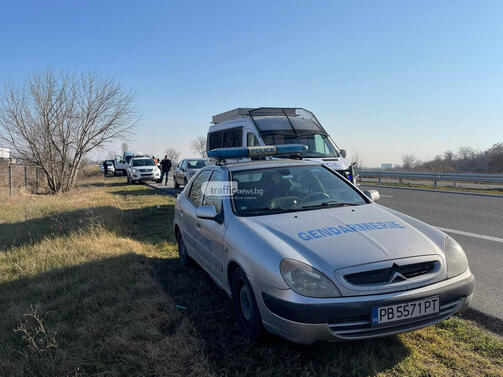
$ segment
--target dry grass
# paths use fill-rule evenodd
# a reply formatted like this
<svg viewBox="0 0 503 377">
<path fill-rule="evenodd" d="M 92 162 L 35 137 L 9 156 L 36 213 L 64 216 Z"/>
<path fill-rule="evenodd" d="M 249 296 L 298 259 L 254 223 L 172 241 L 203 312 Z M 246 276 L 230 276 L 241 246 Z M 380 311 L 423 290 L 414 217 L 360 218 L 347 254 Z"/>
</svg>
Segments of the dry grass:
<svg viewBox="0 0 503 377">
<path fill-rule="evenodd" d="M 252 344 L 242 337 L 233 316 L 229 299 L 199 267 L 184 269 L 179 265 L 172 230 L 173 198 L 159 195 L 143 185 L 125 186 L 123 178 L 104 179 L 96 175 L 88 178 L 76 192 L 55 196 L 24 195 L 16 200 L 8 199 L 0 202 L 0 376 L 132 376 L 282 376 L 291 375 L 314 376 L 404 376 L 503 376 L 503 345 L 500 340 L 466 321 L 456 318 L 420 331 L 371 341 L 300 346 L 272 337 L 260 344 Z M 176 310 L 176 304 L 187 306 L 187 311 Z"/>
</svg>

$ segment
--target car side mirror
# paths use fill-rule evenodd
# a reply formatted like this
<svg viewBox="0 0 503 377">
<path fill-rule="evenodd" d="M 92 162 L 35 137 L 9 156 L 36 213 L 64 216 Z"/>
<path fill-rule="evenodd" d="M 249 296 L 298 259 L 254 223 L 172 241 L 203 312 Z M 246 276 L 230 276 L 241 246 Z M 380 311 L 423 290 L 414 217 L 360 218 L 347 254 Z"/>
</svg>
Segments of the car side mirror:
<svg viewBox="0 0 503 377">
<path fill-rule="evenodd" d="M 341 154 L 343 158 L 346 158 L 346 150 L 345 149 L 341 149 L 340 151 L 340 155 Z"/>
<path fill-rule="evenodd" d="M 218 215 L 216 211 L 216 210 L 215 206 L 211 205 L 207 205 L 205 206 L 201 206 L 196 209 L 196 217 L 203 219 L 205 219 L 216 220 Z"/>
<path fill-rule="evenodd" d="M 372 201 L 376 201 L 380 199 L 380 195 L 378 191 L 376 190 L 366 190 L 368 191 L 364 191 L 364 194 L 372 200 Z"/>
</svg>

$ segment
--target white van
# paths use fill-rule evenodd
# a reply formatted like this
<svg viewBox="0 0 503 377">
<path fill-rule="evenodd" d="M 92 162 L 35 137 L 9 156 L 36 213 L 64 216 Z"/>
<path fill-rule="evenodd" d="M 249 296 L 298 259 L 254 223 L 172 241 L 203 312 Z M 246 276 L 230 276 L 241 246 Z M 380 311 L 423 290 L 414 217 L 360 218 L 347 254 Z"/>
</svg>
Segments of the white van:
<svg viewBox="0 0 503 377">
<path fill-rule="evenodd" d="M 207 137 L 207 151 L 219 148 L 287 144 L 305 144 L 309 149 L 300 155 L 303 159 L 317 161 L 337 171 L 356 184 L 357 175 L 355 169 L 357 164 L 352 164 L 345 158 L 346 154 L 345 150 L 339 149 L 319 122 L 313 113 L 301 108 L 283 108 L 262 107 L 258 108 L 238 108 L 213 116 Z"/>
</svg>

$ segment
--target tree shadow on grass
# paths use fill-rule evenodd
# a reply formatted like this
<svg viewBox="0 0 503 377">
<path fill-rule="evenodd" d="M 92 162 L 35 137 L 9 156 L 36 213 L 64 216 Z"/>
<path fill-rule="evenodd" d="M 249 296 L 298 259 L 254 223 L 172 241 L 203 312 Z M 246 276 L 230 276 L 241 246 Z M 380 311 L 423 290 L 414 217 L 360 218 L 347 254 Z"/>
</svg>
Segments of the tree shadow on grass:
<svg viewBox="0 0 503 377">
<path fill-rule="evenodd" d="M 391 368 L 408 356 L 410 352 L 397 336 L 364 342 L 324 343 L 307 346 L 296 345 L 273 336 L 263 343 L 251 343 L 241 335 L 233 314 L 230 301 L 201 268 L 183 268 L 176 259 L 150 258 L 134 254 L 126 254 L 80 265 L 54 270 L 35 276 L 0 284 L 0 375 L 10 376 L 23 375 L 138 375 L 167 376 L 190 375 L 219 376 L 315 376 L 319 375 L 364 376 L 373 375 Z M 33 337 L 38 349 L 30 346 L 25 333 L 12 331 L 23 324 Z M 41 326 L 27 314 L 35 310 L 40 317 L 46 335 L 35 332 Z M 186 306 L 186 310 L 175 309 L 177 304 Z M 53 338 L 55 347 L 49 346 Z"/>
<path fill-rule="evenodd" d="M 127 181 L 124 180 L 124 182 L 97 182 L 88 182 L 82 183 L 78 185 L 79 188 L 92 187 L 121 187 L 126 186 L 128 185 Z"/>
<path fill-rule="evenodd" d="M 37 243 L 46 238 L 54 238 L 63 236 L 72 232 L 87 231 L 93 227 L 98 226 L 102 227 L 121 236 L 129 237 L 139 241 L 154 244 L 158 244 L 172 239 L 171 235 L 173 226 L 174 204 L 147 206 L 142 208 L 122 210 L 113 206 L 100 206 L 59 213 L 44 217 L 13 223 L 0 223 L 0 250 Z"/>
</svg>

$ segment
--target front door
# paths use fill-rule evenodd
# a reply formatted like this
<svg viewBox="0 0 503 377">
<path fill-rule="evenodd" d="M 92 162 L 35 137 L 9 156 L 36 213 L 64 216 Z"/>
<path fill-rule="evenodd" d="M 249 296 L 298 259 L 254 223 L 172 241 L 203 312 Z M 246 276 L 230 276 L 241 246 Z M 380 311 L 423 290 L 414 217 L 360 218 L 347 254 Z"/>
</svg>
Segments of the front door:
<svg viewBox="0 0 503 377">
<path fill-rule="evenodd" d="M 215 278 L 221 281 L 225 278 L 225 259 L 224 240 L 225 228 L 223 208 L 223 199 L 222 192 L 225 190 L 219 190 L 219 187 L 227 183 L 223 172 L 216 169 L 213 173 L 205 190 L 202 205 L 204 206 L 211 205 L 215 207 L 218 216 L 216 220 L 210 219 L 197 219 L 200 226 L 200 230 L 199 234 L 201 247 L 206 259 L 211 266 L 211 272 Z"/>
</svg>

